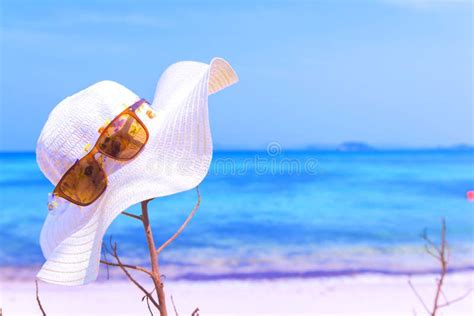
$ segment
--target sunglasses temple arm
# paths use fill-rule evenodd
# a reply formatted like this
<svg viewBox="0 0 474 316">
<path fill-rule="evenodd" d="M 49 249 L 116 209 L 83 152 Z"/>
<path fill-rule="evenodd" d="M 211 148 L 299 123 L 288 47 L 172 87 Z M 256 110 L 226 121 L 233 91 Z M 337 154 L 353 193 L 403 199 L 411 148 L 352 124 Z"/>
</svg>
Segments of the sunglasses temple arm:
<svg viewBox="0 0 474 316">
<path fill-rule="evenodd" d="M 149 104 L 147 100 L 146 102 L 146 99 L 140 99 L 140 100 L 136 102 L 132 105 L 130 107 L 131 111 L 134 111 L 144 103 L 145 103 Z"/>
</svg>

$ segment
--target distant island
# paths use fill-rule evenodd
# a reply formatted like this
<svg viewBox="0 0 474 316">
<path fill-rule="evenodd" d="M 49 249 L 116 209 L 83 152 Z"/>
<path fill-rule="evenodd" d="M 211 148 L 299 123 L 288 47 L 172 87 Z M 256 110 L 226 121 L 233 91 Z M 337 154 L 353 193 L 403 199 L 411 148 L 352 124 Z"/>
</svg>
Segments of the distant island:
<svg viewBox="0 0 474 316">
<path fill-rule="evenodd" d="M 362 142 L 357 142 L 352 141 L 348 142 L 344 142 L 340 144 L 337 148 L 338 151 L 349 152 L 373 151 L 376 150 L 375 148 L 366 143 Z"/>
<path fill-rule="evenodd" d="M 469 144 L 458 144 L 454 145 L 445 147 L 439 147 L 439 149 L 443 149 L 459 151 L 472 151 L 474 150 L 474 146 Z"/>
<path fill-rule="evenodd" d="M 469 144 L 458 144 L 442 146 L 424 147 L 415 147 L 393 146 L 386 146 L 380 147 L 371 145 L 365 142 L 357 141 L 348 141 L 342 143 L 338 145 L 310 145 L 303 148 L 303 150 L 312 151 L 329 151 L 352 152 L 360 152 L 383 151 L 394 151 L 392 150 L 401 151 L 440 151 L 438 150 L 447 151 L 464 151 L 469 152 L 474 151 L 474 146 Z"/>
</svg>

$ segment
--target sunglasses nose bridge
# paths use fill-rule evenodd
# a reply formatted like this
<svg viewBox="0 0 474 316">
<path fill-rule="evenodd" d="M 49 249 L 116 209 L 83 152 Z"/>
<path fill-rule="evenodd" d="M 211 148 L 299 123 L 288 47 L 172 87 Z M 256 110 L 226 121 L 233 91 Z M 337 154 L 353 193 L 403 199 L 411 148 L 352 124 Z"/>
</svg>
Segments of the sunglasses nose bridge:
<svg viewBox="0 0 474 316">
<path fill-rule="evenodd" d="M 99 150 L 96 150 L 92 155 L 92 156 L 95 160 L 99 162 L 102 156 L 103 158 L 104 154 Z"/>
</svg>

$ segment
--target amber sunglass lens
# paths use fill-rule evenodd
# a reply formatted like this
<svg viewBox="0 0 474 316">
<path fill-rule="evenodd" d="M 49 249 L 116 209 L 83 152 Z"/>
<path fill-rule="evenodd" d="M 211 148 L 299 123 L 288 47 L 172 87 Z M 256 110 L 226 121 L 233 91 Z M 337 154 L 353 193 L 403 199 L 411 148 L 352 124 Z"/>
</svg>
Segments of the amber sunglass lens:
<svg viewBox="0 0 474 316">
<path fill-rule="evenodd" d="M 97 161 L 91 156 L 87 156 L 80 160 L 66 173 L 61 182 L 59 188 L 64 195 L 77 204 L 86 205 L 90 204 L 96 200 L 105 190 L 107 183 L 106 176 L 103 170 Z"/>
<path fill-rule="evenodd" d="M 147 133 L 143 125 L 132 115 L 125 113 L 115 118 L 102 134 L 98 142 L 98 149 L 105 154 L 118 159 L 123 160 L 131 159 L 137 155 L 146 143 L 147 139 Z"/>
</svg>

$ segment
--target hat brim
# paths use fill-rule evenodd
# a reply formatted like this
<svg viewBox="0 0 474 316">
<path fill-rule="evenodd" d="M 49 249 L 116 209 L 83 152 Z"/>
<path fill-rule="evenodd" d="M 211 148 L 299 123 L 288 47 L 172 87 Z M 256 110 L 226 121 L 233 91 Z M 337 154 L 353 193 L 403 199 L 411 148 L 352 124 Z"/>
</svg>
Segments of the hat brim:
<svg viewBox="0 0 474 316">
<path fill-rule="evenodd" d="M 181 62 L 171 65 L 163 74 L 158 83 L 152 106 L 157 116 L 146 125 L 150 134 L 150 138 L 143 151 L 133 160 L 113 172 L 108 178 L 108 187 L 102 196 L 93 204 L 78 211 L 77 207 L 72 205 L 59 215 L 48 214 L 41 232 L 40 243 L 43 253 L 47 260 L 36 277 L 46 282 L 64 285 L 82 285 L 96 280 L 99 270 L 102 239 L 108 227 L 121 212 L 133 205 L 148 199 L 165 196 L 188 190 L 197 186 L 206 176 L 211 162 L 213 149 L 208 116 L 208 96 L 237 82 L 238 78 L 231 66 L 222 58 L 215 58 L 208 64 L 193 62 Z"/>
</svg>

